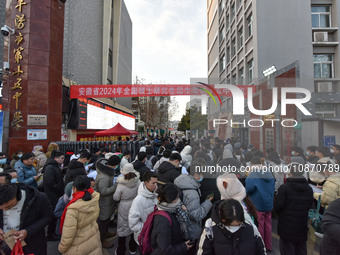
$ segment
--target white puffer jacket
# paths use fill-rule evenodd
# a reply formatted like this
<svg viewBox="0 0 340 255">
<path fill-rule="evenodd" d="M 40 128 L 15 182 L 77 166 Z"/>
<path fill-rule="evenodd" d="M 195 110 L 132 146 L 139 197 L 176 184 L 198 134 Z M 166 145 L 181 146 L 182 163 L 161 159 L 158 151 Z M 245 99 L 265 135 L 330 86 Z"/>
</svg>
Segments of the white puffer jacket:
<svg viewBox="0 0 340 255">
<path fill-rule="evenodd" d="M 133 233 L 132 232 L 129 227 L 128 220 L 129 211 L 133 201 L 137 194 L 137 191 L 140 183 L 139 176 L 140 178 L 139 172 L 133 171 L 136 175 L 136 177 L 129 180 L 125 180 L 123 175 L 119 176 L 117 179 L 118 186 L 113 196 L 113 200 L 119 201 L 118 212 L 117 232 L 119 237 L 125 237 Z"/>
<path fill-rule="evenodd" d="M 144 182 L 142 182 L 139 186 L 138 190 L 138 194 L 136 198 L 134 199 L 130 209 L 129 214 L 128 220 L 130 229 L 134 232 L 134 238 L 137 243 L 138 243 L 138 237 L 148 216 L 154 209 L 154 207 L 157 203 L 157 193 L 153 192 L 150 192 L 145 186 Z"/>
</svg>

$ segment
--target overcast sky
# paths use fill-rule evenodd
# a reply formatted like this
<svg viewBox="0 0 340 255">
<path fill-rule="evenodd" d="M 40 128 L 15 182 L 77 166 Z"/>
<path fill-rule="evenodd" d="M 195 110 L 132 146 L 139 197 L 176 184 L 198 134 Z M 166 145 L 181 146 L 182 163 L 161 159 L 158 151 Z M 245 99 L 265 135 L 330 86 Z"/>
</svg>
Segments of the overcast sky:
<svg viewBox="0 0 340 255">
<path fill-rule="evenodd" d="M 148 83 L 190 84 L 190 78 L 205 78 L 207 75 L 207 41 L 206 0 L 125 0 L 133 25 L 133 50 L 132 54 L 133 62 L 133 83 L 136 75 L 144 80 Z M 185 105 L 189 100 L 189 96 L 181 96 L 175 98 L 179 104 L 179 111 L 174 119 L 179 120 L 185 112 Z"/>
</svg>

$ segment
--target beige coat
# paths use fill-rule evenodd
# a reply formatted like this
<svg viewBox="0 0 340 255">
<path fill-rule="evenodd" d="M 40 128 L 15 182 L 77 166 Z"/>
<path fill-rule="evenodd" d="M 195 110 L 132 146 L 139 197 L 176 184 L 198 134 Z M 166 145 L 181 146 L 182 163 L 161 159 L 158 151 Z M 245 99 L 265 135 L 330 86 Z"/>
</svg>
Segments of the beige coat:
<svg viewBox="0 0 340 255">
<path fill-rule="evenodd" d="M 78 200 L 69 206 L 67 209 L 66 215 L 63 227 L 61 240 L 58 248 L 61 253 L 67 255 L 102 255 L 102 245 L 100 239 L 100 235 L 98 227 L 96 220 L 97 220 L 99 213 L 99 193 L 93 192 L 91 201 L 85 201 L 81 199 Z"/>
<path fill-rule="evenodd" d="M 340 198 L 340 173 L 336 173 L 330 176 L 329 176 L 323 186 L 323 192 L 321 195 L 321 204 L 325 207 L 327 207 L 330 203 L 339 198 Z M 320 194 L 320 193 L 314 193 L 314 197 L 317 201 Z"/>
</svg>

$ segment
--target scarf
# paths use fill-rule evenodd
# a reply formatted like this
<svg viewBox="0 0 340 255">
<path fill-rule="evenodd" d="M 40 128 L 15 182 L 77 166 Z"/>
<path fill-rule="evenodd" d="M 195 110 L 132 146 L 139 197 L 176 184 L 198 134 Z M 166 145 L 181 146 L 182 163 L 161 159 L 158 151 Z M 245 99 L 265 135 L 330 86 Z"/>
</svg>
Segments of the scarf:
<svg viewBox="0 0 340 255">
<path fill-rule="evenodd" d="M 175 214 L 177 220 L 178 220 L 180 227 L 182 236 L 185 240 L 189 240 L 190 238 L 188 231 L 189 218 L 187 212 L 181 208 L 183 204 L 179 198 L 176 203 L 169 203 L 163 202 L 158 204 L 158 209 L 161 210 L 166 211 L 172 214 Z"/>
<path fill-rule="evenodd" d="M 69 206 L 75 202 L 80 199 L 85 195 L 85 191 L 87 191 L 91 194 L 93 194 L 94 191 L 93 188 L 89 188 L 89 189 L 83 191 L 79 191 L 75 193 L 72 194 L 73 198 L 72 199 L 66 206 L 61 217 L 60 224 L 60 233 L 62 233 L 62 231 L 66 215 L 66 213 L 68 206 Z"/>
</svg>

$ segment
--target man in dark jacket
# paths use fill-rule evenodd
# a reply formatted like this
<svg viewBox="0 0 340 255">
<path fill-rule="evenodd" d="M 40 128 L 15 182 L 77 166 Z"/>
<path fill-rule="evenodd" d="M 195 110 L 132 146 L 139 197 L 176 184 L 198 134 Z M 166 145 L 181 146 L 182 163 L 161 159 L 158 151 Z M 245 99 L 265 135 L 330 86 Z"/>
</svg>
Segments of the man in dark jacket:
<svg viewBox="0 0 340 255">
<path fill-rule="evenodd" d="M 66 185 L 70 182 L 74 181 L 74 178 L 79 175 L 86 175 L 85 164 L 87 164 L 91 159 L 91 154 L 87 151 L 83 151 L 85 152 L 82 152 L 79 158 L 80 159 L 74 159 L 68 164 L 68 168 L 66 174 L 65 185 Z"/>
<path fill-rule="evenodd" d="M 143 176 L 146 171 L 150 171 L 151 170 L 147 167 L 146 167 L 145 163 L 147 159 L 147 153 L 145 152 L 139 152 L 137 155 L 137 159 L 132 163 L 133 165 L 135 170 L 140 173 L 140 181 L 143 182 L 144 180 Z"/>
<path fill-rule="evenodd" d="M 302 175 L 304 173 L 299 171 L 299 164 L 291 164 L 289 178 L 287 178 L 286 183 L 280 186 L 275 202 L 275 208 L 279 216 L 278 223 L 278 234 L 280 237 L 280 249 L 281 255 L 307 255 L 307 248 L 306 244 L 307 238 L 308 228 L 307 224 L 308 220 L 308 212 L 312 205 L 313 199 L 313 192 L 306 179 Z"/>
<path fill-rule="evenodd" d="M 327 208 L 323 216 L 322 224 L 322 228 L 324 231 L 324 236 L 322 240 L 321 246 L 320 255 L 335 255 L 340 254 L 340 214 L 339 216 L 340 208 L 340 199 L 336 199 L 338 200 L 333 201 Z"/>
<path fill-rule="evenodd" d="M 57 203 L 59 199 L 64 193 L 64 183 L 60 167 L 64 160 L 65 156 L 61 151 L 52 151 L 51 156 L 47 161 L 43 169 L 44 175 L 44 180 L 43 178 L 44 186 L 44 191 L 47 195 L 50 202 L 53 210 L 54 210 Z M 55 231 L 57 218 L 53 218 L 55 219 L 49 224 L 47 240 L 50 241 L 55 241 L 59 239 L 55 234 Z"/>
<path fill-rule="evenodd" d="M 179 153 L 175 152 L 174 152 L 169 156 L 169 161 L 165 161 L 159 166 L 158 171 L 158 182 L 161 184 L 170 183 L 174 183 L 174 180 L 181 174 L 181 170 L 179 168 L 180 163 L 182 159 Z"/>
<path fill-rule="evenodd" d="M 10 254 L 11 252 L 6 245 L 1 245 L 3 241 L 3 235 L 9 231 L 14 230 L 14 238 L 25 241 L 27 245 L 23 247 L 24 254 L 47 255 L 47 244 L 45 236 L 45 227 L 49 224 L 53 217 L 52 207 L 45 193 L 43 193 L 25 184 L 18 184 L 6 184 L 0 186 L 0 244 L 1 248 L 5 250 L 5 254 Z"/>
</svg>

